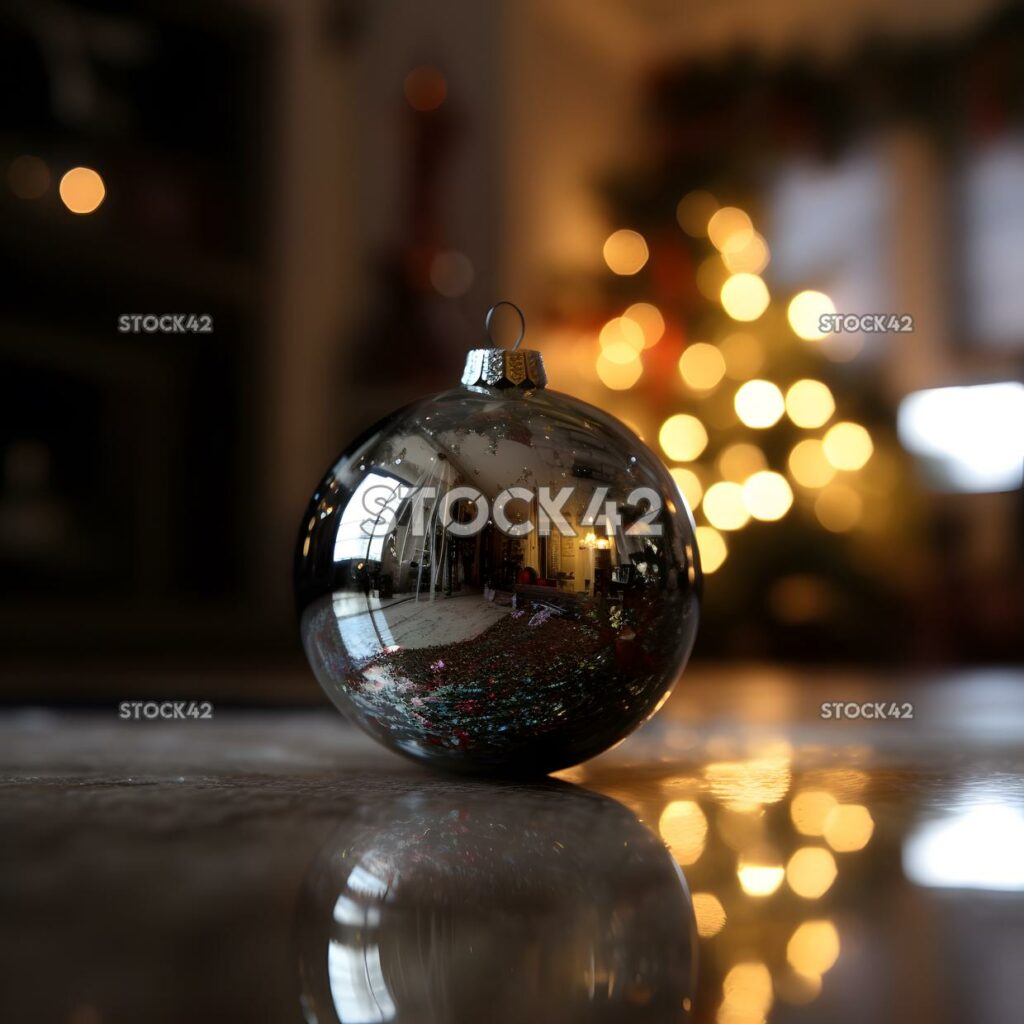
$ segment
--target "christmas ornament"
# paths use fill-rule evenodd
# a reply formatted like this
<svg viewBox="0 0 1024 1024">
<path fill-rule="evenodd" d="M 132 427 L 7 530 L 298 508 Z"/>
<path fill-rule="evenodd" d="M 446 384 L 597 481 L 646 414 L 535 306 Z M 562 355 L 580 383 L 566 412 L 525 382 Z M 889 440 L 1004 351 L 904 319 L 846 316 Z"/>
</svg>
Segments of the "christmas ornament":
<svg viewBox="0 0 1024 1024">
<path fill-rule="evenodd" d="M 461 387 L 423 399 L 380 421 L 341 455 L 319 485 L 303 518 L 295 561 L 295 587 L 303 646 L 317 679 L 333 702 L 370 734 L 399 752 L 452 769 L 500 772 L 547 772 L 578 763 L 614 745 L 654 713 L 682 670 L 696 635 L 701 579 L 692 518 L 671 477 L 655 455 L 625 426 L 599 409 L 548 389 L 540 353 L 518 350 L 522 329 L 511 351 L 486 347 L 469 351 Z"/>
<path fill-rule="evenodd" d="M 395 795 L 393 782 L 359 804 L 351 817 L 328 841 L 308 873 L 297 904 L 295 933 L 306 1019 L 322 1023 L 385 1020 L 396 1022 L 608 1022 L 686 1021 L 694 992 L 696 945 L 694 914 L 685 883 L 665 844 L 620 804 L 606 797 L 569 786 L 500 786 L 463 782 Z"/>
</svg>

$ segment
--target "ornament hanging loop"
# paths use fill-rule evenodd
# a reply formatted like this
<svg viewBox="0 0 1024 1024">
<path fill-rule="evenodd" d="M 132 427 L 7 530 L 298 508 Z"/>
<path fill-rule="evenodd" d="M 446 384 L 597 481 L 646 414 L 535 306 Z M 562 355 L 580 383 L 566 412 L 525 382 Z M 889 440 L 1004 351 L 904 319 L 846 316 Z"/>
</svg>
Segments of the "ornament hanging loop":
<svg viewBox="0 0 1024 1024">
<path fill-rule="evenodd" d="M 510 351 L 517 351 L 525 335 L 525 317 L 521 309 L 511 301 L 503 300 L 496 303 L 489 308 L 485 318 L 485 327 L 492 347 L 498 347 L 496 342 L 491 332 L 493 318 L 497 309 L 502 306 L 507 306 L 514 310 L 519 319 L 520 327 L 519 333 L 515 341 L 512 345 Z"/>
</svg>

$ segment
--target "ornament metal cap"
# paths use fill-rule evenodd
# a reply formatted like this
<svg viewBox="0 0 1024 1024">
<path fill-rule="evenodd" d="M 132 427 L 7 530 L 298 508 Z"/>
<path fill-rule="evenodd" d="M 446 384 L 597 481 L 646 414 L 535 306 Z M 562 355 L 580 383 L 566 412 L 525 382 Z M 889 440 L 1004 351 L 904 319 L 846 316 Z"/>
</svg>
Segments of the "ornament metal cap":
<svg viewBox="0 0 1024 1024">
<path fill-rule="evenodd" d="M 492 347 L 472 349 L 468 352 L 461 382 L 467 387 L 539 389 L 546 385 L 547 379 L 541 354 L 534 350 L 519 350 L 525 331 L 525 318 L 519 307 L 509 301 L 501 301 L 492 306 L 485 317 L 485 326 Z M 490 333 L 492 318 L 497 308 L 503 305 L 510 306 L 518 315 L 520 322 L 520 332 L 510 350 L 497 348 Z"/>
</svg>

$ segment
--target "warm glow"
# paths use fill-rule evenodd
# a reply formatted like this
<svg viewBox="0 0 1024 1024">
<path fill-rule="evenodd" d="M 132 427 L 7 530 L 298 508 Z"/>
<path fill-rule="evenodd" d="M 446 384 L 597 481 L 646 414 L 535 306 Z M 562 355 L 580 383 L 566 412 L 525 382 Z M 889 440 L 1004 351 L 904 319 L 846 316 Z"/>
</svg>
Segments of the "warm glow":
<svg viewBox="0 0 1024 1024">
<path fill-rule="evenodd" d="M 697 238 L 706 236 L 709 221 L 718 208 L 718 203 L 714 196 L 705 190 L 694 190 L 683 197 L 677 205 L 676 210 L 677 221 L 682 229 L 690 236 Z"/>
<path fill-rule="evenodd" d="M 793 799 L 789 812 L 796 830 L 804 835 L 821 836 L 824 832 L 825 821 L 828 815 L 837 805 L 835 797 L 827 791 L 819 790 L 806 790 L 798 793 Z"/>
<path fill-rule="evenodd" d="M 824 436 L 823 443 L 825 456 L 836 469 L 852 471 L 862 468 L 870 458 L 873 452 L 873 445 L 868 431 L 861 425 L 851 422 L 840 422 L 831 427 Z"/>
<path fill-rule="evenodd" d="M 786 870 L 786 879 L 792 891 L 803 898 L 816 899 L 823 895 L 832 885 L 837 875 L 837 870 L 834 858 L 830 852 L 820 847 L 805 847 L 797 850 L 789 860 Z"/>
<path fill-rule="evenodd" d="M 630 363 L 619 363 L 609 360 L 603 351 L 596 360 L 596 371 L 599 378 L 604 385 L 613 390 L 625 390 L 635 385 L 642 375 L 643 369 L 640 360 L 635 358 Z"/>
<path fill-rule="evenodd" d="M 749 520 L 750 516 L 744 501 L 743 488 L 739 484 L 729 481 L 720 481 L 709 487 L 703 498 L 703 512 L 711 525 L 721 530 L 734 530 L 742 528 Z"/>
<path fill-rule="evenodd" d="M 736 250 L 730 249 L 722 252 L 722 259 L 728 269 L 733 273 L 744 272 L 759 274 L 768 264 L 770 257 L 769 249 L 765 240 L 759 233 L 754 232 L 746 244 Z"/>
<path fill-rule="evenodd" d="M 750 217 L 742 210 L 735 207 L 721 207 L 709 219 L 707 225 L 707 235 L 714 246 L 721 252 L 735 252 L 741 250 L 749 244 L 755 232 Z"/>
<path fill-rule="evenodd" d="M 796 482 L 806 487 L 815 488 L 823 487 L 834 478 L 836 471 L 826 458 L 822 442 L 816 439 L 807 439 L 798 443 L 790 453 L 788 463 L 791 474 Z"/>
<path fill-rule="evenodd" d="M 660 835 L 679 864 L 685 866 L 695 863 L 700 857 L 704 849 L 707 830 L 707 821 L 699 806 L 694 801 L 671 801 L 665 808 L 660 817 L 658 826 Z"/>
<path fill-rule="evenodd" d="M 831 810 L 825 820 L 824 837 L 827 843 L 837 852 L 850 852 L 860 850 L 869 842 L 874 830 L 874 822 L 868 809 L 862 805 L 853 804 L 849 805 L 841 804 Z"/>
<path fill-rule="evenodd" d="M 731 806 L 748 807 L 753 804 L 775 803 L 784 798 L 790 787 L 791 775 L 788 758 L 783 757 L 764 757 L 743 761 L 710 763 L 704 770 L 713 796 Z"/>
<path fill-rule="evenodd" d="M 741 887 L 748 896 L 762 897 L 770 895 L 778 889 L 783 879 L 785 871 L 782 865 L 778 864 L 771 865 L 752 863 L 747 863 L 741 860 L 737 873 Z"/>
<path fill-rule="evenodd" d="M 793 500 L 793 493 L 786 479 L 779 474 L 771 471 L 760 471 L 749 477 L 742 486 L 742 495 L 743 501 L 751 516 L 761 521 L 775 521 L 781 519 L 791 507 Z"/>
<path fill-rule="evenodd" d="M 811 379 L 803 379 L 796 382 L 788 389 L 785 399 L 786 412 L 791 420 L 796 426 L 807 429 L 819 427 L 826 423 L 835 411 L 835 403 L 831 391 L 824 383 Z"/>
<path fill-rule="evenodd" d="M 704 526 L 696 526 L 696 541 L 703 573 L 708 576 L 718 570 L 725 561 L 728 551 L 725 540 L 719 532 L 712 527 Z"/>
<path fill-rule="evenodd" d="M 670 469 L 670 473 L 691 511 L 695 510 L 700 504 L 703 494 L 703 487 L 697 474 L 690 469 L 683 467 L 675 467 Z"/>
<path fill-rule="evenodd" d="M 791 328 L 801 338 L 807 340 L 820 340 L 827 333 L 820 330 L 820 316 L 836 312 L 834 304 L 828 295 L 818 291 L 808 290 L 799 293 L 792 299 L 788 307 L 787 314 Z"/>
<path fill-rule="evenodd" d="M 663 424 L 659 433 L 659 442 L 666 455 L 674 461 L 685 462 L 694 460 L 702 453 L 708 442 L 708 437 L 704 426 L 696 417 L 686 414 L 677 414 L 668 418 Z"/>
<path fill-rule="evenodd" d="M 33 155 L 25 154 L 17 157 L 9 164 L 7 175 L 8 184 L 17 198 L 29 200 L 39 198 L 48 190 L 51 180 L 49 166 L 41 159 Z"/>
<path fill-rule="evenodd" d="M 721 808 L 716 817 L 717 830 L 724 843 L 738 853 L 749 849 L 761 841 L 764 830 L 764 811 L 760 805 L 752 804 L 749 808 L 737 809 L 726 807 Z"/>
<path fill-rule="evenodd" d="M 763 344 L 753 335 L 743 332 L 736 332 L 723 339 L 719 346 L 726 363 L 726 374 L 732 379 L 742 381 L 748 380 L 755 376 L 764 363 L 765 353 Z"/>
<path fill-rule="evenodd" d="M 698 290 L 707 299 L 713 302 L 719 300 L 722 287 L 730 273 L 720 258 L 716 253 L 707 257 L 698 265 L 695 276 Z"/>
<path fill-rule="evenodd" d="M 717 1015 L 717 1024 L 762 1024 L 772 1005 L 774 997 L 771 975 L 765 964 L 758 962 L 740 962 L 730 969 L 723 981 L 723 1000 Z"/>
<path fill-rule="evenodd" d="M 699 892 L 693 894 L 692 901 L 699 937 L 708 938 L 720 933 L 726 922 L 727 916 L 721 902 L 711 893 Z"/>
<path fill-rule="evenodd" d="M 624 317 L 610 319 L 603 327 L 599 335 L 599 342 L 602 352 L 610 362 L 626 365 L 634 361 L 645 346 L 645 337 L 642 329 L 634 320 Z"/>
<path fill-rule="evenodd" d="M 726 480 L 742 483 L 750 476 L 766 468 L 766 459 L 761 449 L 752 444 L 740 442 L 732 445 L 725 449 L 719 457 L 717 463 L 721 476 Z"/>
<path fill-rule="evenodd" d="M 818 496 L 814 506 L 815 514 L 822 526 L 832 532 L 840 533 L 851 530 L 861 519 L 863 512 L 863 500 L 858 492 L 846 483 L 834 482 L 827 485 Z"/>
<path fill-rule="evenodd" d="M 822 975 L 832 967 L 838 958 L 840 950 L 839 936 L 834 924 L 828 920 L 815 920 L 803 923 L 796 929 L 787 946 L 787 960 L 796 971 L 805 975 Z"/>
<path fill-rule="evenodd" d="M 664 334 L 665 330 L 665 321 L 659 309 L 652 304 L 644 302 L 633 303 L 622 315 L 626 320 L 631 321 L 638 325 L 643 333 L 644 341 L 643 348 L 650 348 L 657 344 Z"/>
<path fill-rule="evenodd" d="M 734 319 L 740 321 L 752 321 L 758 319 L 764 312 L 771 299 L 766 285 L 758 275 L 750 273 L 736 273 L 729 277 L 721 287 L 720 300 L 727 314 Z"/>
<path fill-rule="evenodd" d="M 778 422 L 785 410 L 785 403 L 781 391 L 774 383 L 764 380 L 755 379 L 747 382 L 738 389 L 734 399 L 734 407 L 740 419 L 745 425 L 757 429 L 765 429 Z"/>
<path fill-rule="evenodd" d="M 440 107 L 447 96 L 447 84 L 444 76 L 436 67 L 422 66 L 409 72 L 404 81 L 404 91 L 407 101 L 413 109 L 419 112 L 430 112 Z"/>
<path fill-rule="evenodd" d="M 793 1005 L 803 1005 L 811 1002 L 820 994 L 822 987 L 822 981 L 820 975 L 807 975 L 790 970 L 775 978 L 775 990 L 780 1000 Z"/>
<path fill-rule="evenodd" d="M 718 348 L 707 343 L 699 342 L 686 347 L 679 360 L 678 369 L 685 383 L 694 390 L 706 391 L 714 388 L 724 376 L 726 367 L 725 360 Z"/>
<path fill-rule="evenodd" d="M 66 207 L 72 212 L 78 214 L 88 214 L 96 210 L 105 198 L 105 188 L 102 178 L 96 171 L 86 167 L 75 167 L 67 172 L 62 178 L 59 185 L 59 193 Z"/>
<path fill-rule="evenodd" d="M 649 255 L 647 245 L 643 237 L 637 232 L 627 229 L 621 229 L 612 233 L 605 242 L 603 249 L 604 258 L 608 266 L 614 273 L 626 276 L 635 274 L 646 264 Z"/>
</svg>

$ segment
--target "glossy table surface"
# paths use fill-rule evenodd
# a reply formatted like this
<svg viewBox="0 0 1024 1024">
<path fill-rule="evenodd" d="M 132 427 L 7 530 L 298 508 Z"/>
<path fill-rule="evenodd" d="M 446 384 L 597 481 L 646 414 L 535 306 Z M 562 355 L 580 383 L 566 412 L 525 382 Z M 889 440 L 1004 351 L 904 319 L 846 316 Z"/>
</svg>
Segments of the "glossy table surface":
<svg viewBox="0 0 1024 1024">
<path fill-rule="evenodd" d="M 688 673 L 658 717 L 615 750 L 554 780 L 532 784 L 479 782 L 436 775 L 376 747 L 331 710 L 240 710 L 215 707 L 212 721 L 123 722 L 110 710 L 6 709 L 0 716 L 0 1020 L 5 1022 L 236 1021 L 658 1021 L 1012 1022 L 1024 1016 L 1024 673 L 988 670 L 916 677 L 745 668 Z M 867 701 L 872 719 L 845 717 Z M 843 718 L 820 709 L 841 701 Z"/>
</svg>

